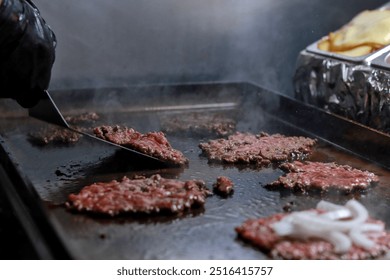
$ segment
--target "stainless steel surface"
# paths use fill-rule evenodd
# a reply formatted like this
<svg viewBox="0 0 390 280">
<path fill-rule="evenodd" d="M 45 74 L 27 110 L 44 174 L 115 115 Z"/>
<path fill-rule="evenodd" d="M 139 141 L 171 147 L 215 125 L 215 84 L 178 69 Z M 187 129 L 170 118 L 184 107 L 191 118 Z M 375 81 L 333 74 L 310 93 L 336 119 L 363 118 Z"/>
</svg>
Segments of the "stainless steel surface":
<svg viewBox="0 0 390 280">
<path fill-rule="evenodd" d="M 318 41 L 310 45 L 306 48 L 307 51 L 322 56 L 335 59 L 341 61 L 346 61 L 352 63 L 363 65 L 370 65 L 372 61 L 383 54 L 388 52 L 389 50 L 390 52 L 390 46 L 383 47 L 383 48 L 372 53 L 366 55 L 355 57 L 340 54 L 321 50 L 317 47 L 318 44 L 321 40 Z"/>
<path fill-rule="evenodd" d="M 342 61 L 346 61 L 356 63 L 364 63 L 366 59 L 370 56 L 370 54 L 362 56 L 354 57 L 343 55 L 336 53 L 320 50 L 318 47 L 318 43 L 323 39 L 321 39 L 316 42 L 309 45 L 306 49 L 307 52 L 313 53 L 322 56 L 337 59 Z"/>
<path fill-rule="evenodd" d="M 389 51 L 382 54 L 378 57 L 374 59 L 371 63 L 372 67 L 379 69 L 384 70 L 390 71 L 390 53 Z"/>
</svg>

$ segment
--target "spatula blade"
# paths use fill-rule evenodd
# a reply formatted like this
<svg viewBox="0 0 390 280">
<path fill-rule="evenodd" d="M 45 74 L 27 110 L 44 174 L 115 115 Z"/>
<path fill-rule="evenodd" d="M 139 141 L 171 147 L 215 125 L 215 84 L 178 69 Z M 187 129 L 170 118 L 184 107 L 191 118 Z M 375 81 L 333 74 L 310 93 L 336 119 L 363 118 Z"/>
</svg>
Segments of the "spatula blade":
<svg viewBox="0 0 390 280">
<path fill-rule="evenodd" d="M 60 112 L 58 108 L 51 97 L 48 91 L 45 91 L 44 94 L 43 98 L 38 102 L 38 104 L 33 107 L 29 109 L 29 116 L 54 124 L 68 128 L 70 127 Z"/>
</svg>

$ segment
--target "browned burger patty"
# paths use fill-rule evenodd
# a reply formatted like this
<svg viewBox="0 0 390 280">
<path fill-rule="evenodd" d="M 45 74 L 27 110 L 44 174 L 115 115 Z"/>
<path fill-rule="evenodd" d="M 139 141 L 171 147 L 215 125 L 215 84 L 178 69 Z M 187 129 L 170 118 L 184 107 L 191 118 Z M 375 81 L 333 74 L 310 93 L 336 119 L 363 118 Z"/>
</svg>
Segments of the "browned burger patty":
<svg viewBox="0 0 390 280">
<path fill-rule="evenodd" d="M 91 123 L 95 122 L 100 119 L 100 117 L 97 113 L 93 112 L 89 112 L 78 115 L 66 116 L 65 119 L 68 123 L 74 124 L 87 123 Z"/>
<path fill-rule="evenodd" d="M 316 140 L 304 137 L 298 137 L 294 136 L 290 137 L 279 134 L 270 135 L 265 133 L 255 135 L 248 133 L 242 133 L 238 132 L 225 139 L 221 139 L 211 140 L 206 143 L 200 143 L 199 146 L 209 159 L 211 161 L 215 161 L 227 163 L 234 163 L 255 164 L 259 166 L 267 166 L 273 163 L 279 163 L 291 160 L 304 158 L 311 153 L 311 149 L 316 142 Z"/>
<path fill-rule="evenodd" d="M 226 196 L 230 195 L 233 191 L 234 184 L 233 183 L 229 178 L 224 176 L 219 176 L 216 181 L 213 185 L 214 191 L 218 194 L 222 196 Z"/>
<path fill-rule="evenodd" d="M 73 144 L 79 141 L 82 136 L 81 134 L 65 128 L 54 126 L 52 127 L 50 126 L 33 133 L 30 133 L 28 136 L 29 141 L 34 144 L 42 146 L 50 144 Z"/>
<path fill-rule="evenodd" d="M 131 128 L 116 126 L 102 126 L 94 128 L 94 134 L 98 137 L 106 140 L 138 151 L 149 155 L 170 163 L 178 165 L 184 165 L 188 163 L 188 159 L 180 151 L 173 149 L 165 136 L 163 132 L 151 132 L 143 134 Z"/>
<path fill-rule="evenodd" d="M 71 130 L 60 127 L 51 126 L 38 130 L 40 131 L 34 132 L 29 134 L 29 141 L 37 145 L 60 144 L 73 144 L 79 141 L 82 136 L 82 134 L 75 132 Z M 64 117 L 68 123 L 74 125 L 86 124 L 94 122 L 100 118 L 95 112 L 85 113 L 85 114 Z M 79 131 L 90 131 L 92 128 L 83 128 L 76 125 L 75 129 Z"/>
<path fill-rule="evenodd" d="M 234 132 L 236 127 L 236 123 L 233 119 L 223 116 L 219 114 L 207 114 L 193 113 L 191 114 L 182 115 L 164 119 L 162 121 L 162 125 L 165 132 L 170 133 L 172 132 L 177 133 L 183 133 L 193 135 L 209 135 L 211 134 L 219 136 L 225 136 L 230 134 Z"/>
<path fill-rule="evenodd" d="M 276 234 L 271 226 L 273 224 L 289 214 L 283 213 L 264 218 L 247 220 L 240 226 L 236 228 L 236 231 L 241 238 L 251 243 L 265 252 L 272 258 L 277 259 L 304 259 L 308 260 L 331 259 L 346 259 L 353 260 L 378 258 L 383 256 L 390 250 L 390 233 L 386 232 L 371 236 L 371 239 L 375 241 L 376 246 L 368 250 L 352 245 L 348 252 L 341 254 L 335 253 L 333 245 L 326 241 L 318 239 L 309 239 L 307 240 L 293 239 L 286 237 L 281 237 Z M 382 223 L 381 221 L 370 219 L 370 223 Z"/>
<path fill-rule="evenodd" d="M 347 193 L 356 190 L 362 190 L 367 188 L 371 185 L 379 182 L 379 177 L 370 172 L 358 170 L 347 165 L 339 165 L 335 163 L 309 162 L 304 162 L 294 161 L 296 162 L 282 164 L 281 168 L 289 173 L 279 177 L 277 181 L 273 182 L 266 187 L 271 188 L 283 188 L 305 192 L 312 190 L 325 191 L 331 189 L 336 189 Z"/>
<path fill-rule="evenodd" d="M 131 179 L 124 177 L 119 181 L 103 182 L 97 183 L 84 187 L 79 194 L 70 194 L 68 200 L 67 207 L 79 211 L 83 211 L 114 216 L 123 213 L 153 213 L 164 212 L 179 213 L 196 206 L 200 206 L 204 205 L 206 197 L 212 193 L 206 187 L 204 181 L 196 180 L 182 181 L 171 179 L 165 179 L 158 175 L 154 175 L 149 178 L 141 178 Z"/>
</svg>

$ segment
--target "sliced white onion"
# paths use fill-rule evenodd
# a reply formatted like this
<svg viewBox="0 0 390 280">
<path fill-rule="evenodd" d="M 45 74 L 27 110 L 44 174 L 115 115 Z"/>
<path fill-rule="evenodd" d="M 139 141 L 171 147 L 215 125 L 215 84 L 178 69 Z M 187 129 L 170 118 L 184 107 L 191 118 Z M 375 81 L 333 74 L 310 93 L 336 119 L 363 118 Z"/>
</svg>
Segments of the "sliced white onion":
<svg viewBox="0 0 390 280">
<path fill-rule="evenodd" d="M 289 236 L 304 239 L 316 237 L 327 241 L 334 245 L 335 252 L 340 253 L 344 253 L 348 251 L 353 243 L 365 249 L 369 249 L 375 246 L 375 242 L 366 236 L 365 232 L 379 232 L 384 230 L 384 223 L 367 223 L 368 212 L 364 206 L 355 200 L 350 200 L 343 206 L 324 201 L 318 203 L 317 208 L 326 212 L 320 213 L 311 210 L 307 211 L 295 212 L 287 216 L 278 222 L 273 224 L 272 227 L 278 236 Z"/>
<path fill-rule="evenodd" d="M 317 207 L 315 208 L 326 211 L 331 211 L 336 210 L 343 209 L 346 207 L 344 206 L 338 205 L 327 201 L 321 200 L 317 205 Z"/>
<path fill-rule="evenodd" d="M 291 235 L 294 233 L 294 229 L 293 225 L 290 222 L 282 220 L 278 222 L 277 222 L 272 225 L 272 227 L 276 234 L 280 236 L 286 236 Z"/>
<path fill-rule="evenodd" d="M 329 233 L 329 235 L 322 237 L 326 240 L 327 240 L 334 245 L 334 249 L 336 253 L 344 253 L 348 252 L 348 251 L 352 245 L 352 241 L 347 235 L 336 231 L 334 232 Z"/>
<path fill-rule="evenodd" d="M 362 223 L 360 216 L 347 221 L 335 221 L 325 218 L 323 218 L 319 215 L 315 216 L 307 215 L 296 215 L 294 218 L 293 224 L 297 224 L 304 225 L 309 229 L 311 228 L 320 230 L 329 231 L 347 231 L 358 225 Z"/>
<path fill-rule="evenodd" d="M 315 238 L 319 238 L 329 242 L 330 243 L 334 246 L 334 249 L 336 253 L 344 253 L 348 251 L 352 244 L 352 242 L 348 235 L 344 233 L 337 231 L 330 232 L 328 231 L 314 230 L 312 227 L 310 231 L 309 231 L 302 226 L 298 226 L 295 233 L 294 237 L 298 237 L 302 239 Z"/>
<path fill-rule="evenodd" d="M 354 200 L 349 200 L 346 204 L 345 206 L 350 210 L 351 210 L 353 216 L 356 223 L 358 222 L 362 223 L 366 221 L 368 219 L 369 215 L 367 209 L 361 204 L 358 201 Z"/>
<path fill-rule="evenodd" d="M 352 229 L 349 233 L 350 239 L 351 237 L 352 242 L 358 246 L 368 250 L 374 246 L 375 246 L 375 242 L 366 237 L 359 228 L 354 228 L 356 229 Z"/>
<path fill-rule="evenodd" d="M 320 215 L 322 218 L 326 218 L 332 220 L 337 220 L 350 218 L 352 215 L 351 211 L 347 208 L 344 207 L 337 210 L 335 210 L 320 214 Z"/>
<path fill-rule="evenodd" d="M 360 228 L 362 232 L 379 232 L 384 230 L 385 229 L 385 225 L 382 223 L 364 223 Z"/>
</svg>

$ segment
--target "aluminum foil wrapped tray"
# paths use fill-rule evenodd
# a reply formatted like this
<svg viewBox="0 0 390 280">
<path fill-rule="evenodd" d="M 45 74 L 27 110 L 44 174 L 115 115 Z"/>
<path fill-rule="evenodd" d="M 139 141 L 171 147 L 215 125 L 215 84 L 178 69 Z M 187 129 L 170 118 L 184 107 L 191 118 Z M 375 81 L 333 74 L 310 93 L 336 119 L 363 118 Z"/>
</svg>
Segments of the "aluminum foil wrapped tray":
<svg viewBox="0 0 390 280">
<path fill-rule="evenodd" d="M 390 133 L 390 44 L 370 53 L 359 56 L 350 56 L 339 53 L 319 49 L 319 44 L 325 37 L 309 46 L 299 54 L 294 78 L 295 95 L 297 99 L 324 109 L 328 111 L 384 132 Z M 390 4 L 386 4 L 382 9 L 388 9 Z"/>
</svg>

